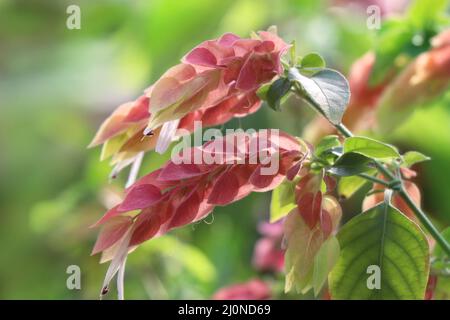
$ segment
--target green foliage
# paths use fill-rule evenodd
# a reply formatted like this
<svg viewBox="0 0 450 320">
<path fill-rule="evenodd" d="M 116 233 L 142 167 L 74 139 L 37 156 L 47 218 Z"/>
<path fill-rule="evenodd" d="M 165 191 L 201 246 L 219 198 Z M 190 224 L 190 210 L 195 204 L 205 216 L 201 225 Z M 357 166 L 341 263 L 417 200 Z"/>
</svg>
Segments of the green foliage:
<svg viewBox="0 0 450 320">
<path fill-rule="evenodd" d="M 329 135 L 324 137 L 320 140 L 320 141 L 315 147 L 315 155 L 319 158 L 323 157 L 325 154 L 331 152 L 334 148 L 342 146 L 337 135 Z"/>
<path fill-rule="evenodd" d="M 448 0 L 437 0 L 433 1 L 423 0 L 416 0 L 411 5 L 408 12 L 404 17 L 391 19 L 384 22 L 377 36 L 376 47 L 375 46 L 376 61 L 371 73 L 370 80 L 371 85 L 375 85 L 379 84 L 388 77 L 389 73 L 401 69 L 405 65 L 404 61 L 416 56 L 430 48 L 430 40 L 436 33 L 440 26 L 439 22 L 442 14 L 448 4 Z"/>
<path fill-rule="evenodd" d="M 427 0 L 415 0 L 410 6 L 406 18 L 410 24 L 414 27 L 418 29 L 431 28 L 435 27 L 440 17 L 445 11 L 449 4 L 449 0 L 435 0 L 431 1 Z"/>
<path fill-rule="evenodd" d="M 369 165 L 371 162 L 373 160 L 359 153 L 352 152 L 348 152 L 340 156 L 332 166 L 328 168 L 328 172 L 334 175 L 343 177 L 348 176 L 353 176 L 362 173 L 366 172 L 372 169 Z"/>
<path fill-rule="evenodd" d="M 424 162 L 425 161 L 429 161 L 431 158 L 419 152 L 415 151 L 408 151 L 402 156 L 403 162 L 402 166 L 403 165 L 406 167 L 410 167 L 418 163 Z"/>
<path fill-rule="evenodd" d="M 369 158 L 380 160 L 391 160 L 396 158 L 400 158 L 400 155 L 395 147 L 373 139 L 366 137 L 359 136 L 357 137 L 351 137 L 346 139 L 344 143 L 344 152 L 347 153 L 351 152 L 360 154 L 365 156 Z"/>
<path fill-rule="evenodd" d="M 300 62 L 300 71 L 306 74 L 312 75 L 316 73 L 322 69 L 326 67 L 326 63 L 324 59 L 320 54 L 316 53 L 309 53 L 302 58 Z"/>
<path fill-rule="evenodd" d="M 344 113 L 349 101 L 350 95 L 349 84 L 345 77 L 337 71 L 330 69 L 323 69 L 315 73 L 309 77 L 304 75 L 296 68 L 290 68 L 288 75 L 289 79 L 298 83 L 318 108 L 318 111 L 326 117 L 332 124 L 340 124 Z"/>
<path fill-rule="evenodd" d="M 330 275 L 330 287 L 332 297 L 336 299 L 423 299 L 428 278 L 429 268 L 429 246 L 425 236 L 418 226 L 393 207 L 383 202 L 377 206 L 355 217 L 344 226 L 338 234 L 338 238 L 341 248 L 341 254 L 337 263 Z M 380 268 L 380 288 L 369 289 L 368 284 L 370 275 L 367 271 L 369 266 L 375 265 Z"/>
<path fill-rule="evenodd" d="M 280 103 L 282 99 L 289 91 L 292 85 L 290 81 L 286 78 L 279 78 L 271 84 L 267 92 L 266 99 L 266 101 L 269 107 L 276 111 L 280 111 Z"/>
</svg>

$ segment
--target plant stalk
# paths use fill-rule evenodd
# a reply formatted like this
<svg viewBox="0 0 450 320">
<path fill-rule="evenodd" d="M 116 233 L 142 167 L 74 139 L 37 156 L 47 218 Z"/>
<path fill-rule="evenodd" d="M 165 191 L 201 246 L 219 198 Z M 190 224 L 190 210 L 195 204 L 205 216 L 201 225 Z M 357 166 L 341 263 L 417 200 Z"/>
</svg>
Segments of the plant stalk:
<svg viewBox="0 0 450 320">
<path fill-rule="evenodd" d="M 445 240 L 424 212 L 416 205 L 408 194 L 403 187 L 398 193 L 401 197 L 408 205 L 414 212 L 416 216 L 436 241 L 446 253 L 449 258 L 450 256 L 450 247 L 449 243 Z"/>
<path fill-rule="evenodd" d="M 357 175 L 362 178 L 363 178 L 372 182 L 380 184 L 386 187 L 388 187 L 390 186 L 389 182 L 386 181 L 375 177 L 367 174 L 362 173 Z"/>
</svg>

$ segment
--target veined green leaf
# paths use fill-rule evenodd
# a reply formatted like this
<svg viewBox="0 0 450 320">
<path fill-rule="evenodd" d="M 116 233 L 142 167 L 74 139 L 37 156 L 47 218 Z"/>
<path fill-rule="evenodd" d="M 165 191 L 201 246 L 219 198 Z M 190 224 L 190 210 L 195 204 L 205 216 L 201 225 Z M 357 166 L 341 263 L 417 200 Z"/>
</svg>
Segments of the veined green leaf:
<svg viewBox="0 0 450 320">
<path fill-rule="evenodd" d="M 295 196 L 295 183 L 286 180 L 276 188 L 272 192 L 271 204 L 270 211 L 270 222 L 272 223 L 282 218 L 287 215 L 290 211 L 296 207 Z"/>
<path fill-rule="evenodd" d="M 349 221 L 341 230 L 338 235 L 341 250 L 341 254 L 336 265 L 330 274 L 330 286 L 331 294 L 334 299 L 423 299 L 428 279 L 429 269 L 429 247 L 426 237 L 419 227 L 393 207 L 385 203 L 381 203 Z M 379 277 L 378 287 L 376 277 Z"/>
<path fill-rule="evenodd" d="M 346 139 L 344 143 L 344 152 L 347 153 L 349 152 L 358 153 L 370 158 L 381 160 L 390 160 L 394 158 L 400 158 L 400 155 L 395 147 L 373 139 L 366 137 L 356 136 L 358 137 L 351 137 Z"/>
<path fill-rule="evenodd" d="M 319 71 L 310 77 L 302 75 L 297 68 L 291 68 L 289 71 L 289 79 L 292 81 L 297 81 L 316 104 L 320 107 L 320 111 L 328 120 L 334 124 L 339 124 L 341 120 L 349 101 L 350 95 L 349 85 L 348 82 L 342 74 L 334 70 L 325 68 Z"/>
<path fill-rule="evenodd" d="M 333 165 L 333 166 L 327 169 L 329 173 L 339 176 L 343 177 L 356 175 L 361 173 L 366 172 L 372 169 L 369 164 L 373 160 L 359 153 L 349 152 L 350 153 L 345 153 L 339 157 Z"/>
<path fill-rule="evenodd" d="M 411 151 L 407 152 L 402 156 L 403 160 L 403 165 L 407 167 L 410 167 L 418 163 L 430 160 L 431 158 L 419 152 L 415 151 Z"/>
</svg>

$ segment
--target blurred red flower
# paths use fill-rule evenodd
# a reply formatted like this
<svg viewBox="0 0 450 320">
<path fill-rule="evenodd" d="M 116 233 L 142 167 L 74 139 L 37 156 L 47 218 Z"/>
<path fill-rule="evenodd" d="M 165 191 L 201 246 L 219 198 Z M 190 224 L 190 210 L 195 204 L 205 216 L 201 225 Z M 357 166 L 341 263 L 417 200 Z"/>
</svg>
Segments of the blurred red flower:
<svg viewBox="0 0 450 320">
<path fill-rule="evenodd" d="M 285 221 L 281 220 L 274 223 L 263 222 L 259 226 L 259 232 L 264 236 L 256 242 L 253 254 L 252 262 L 254 267 L 259 271 L 280 272 L 284 269 L 284 250 L 282 250 L 281 246 L 284 230 L 283 225 Z"/>
<path fill-rule="evenodd" d="M 219 290 L 214 294 L 213 299 L 218 300 L 265 300 L 271 298 L 271 291 L 268 285 L 264 282 L 258 279 L 254 279 L 245 283 L 237 284 L 226 287 Z"/>
</svg>

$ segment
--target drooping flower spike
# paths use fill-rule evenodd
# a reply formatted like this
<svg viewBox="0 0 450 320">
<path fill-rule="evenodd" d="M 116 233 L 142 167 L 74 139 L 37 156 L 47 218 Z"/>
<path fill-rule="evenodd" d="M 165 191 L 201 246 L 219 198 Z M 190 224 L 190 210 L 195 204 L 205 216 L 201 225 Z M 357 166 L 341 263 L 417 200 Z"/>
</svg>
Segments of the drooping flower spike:
<svg viewBox="0 0 450 320">
<path fill-rule="evenodd" d="M 188 148 L 181 152 L 180 157 L 186 163 L 177 163 L 172 159 L 161 168 L 143 177 L 127 189 L 124 200 L 105 214 L 95 225 L 102 228 L 92 254 L 103 252 L 102 261 L 112 260 L 104 285 L 105 289 L 123 264 L 129 251 L 148 239 L 163 234 L 172 229 L 203 219 L 217 206 L 224 206 L 243 198 L 252 192 L 263 192 L 271 190 L 278 186 L 285 178 L 290 169 L 307 158 L 310 149 L 299 140 L 277 130 L 270 130 L 252 134 L 237 133 L 210 141 L 199 147 Z M 193 163 L 186 160 L 195 160 Z"/>
<path fill-rule="evenodd" d="M 215 40 L 205 41 L 193 49 L 183 58 L 181 63 L 171 68 L 165 73 L 136 100 L 122 105 L 103 123 L 90 145 L 91 147 L 103 144 L 102 160 L 113 156 L 112 163 L 115 167 L 114 174 L 132 162 L 139 152 L 155 149 L 158 153 L 163 153 L 177 134 L 178 129 L 186 129 L 192 133 L 194 121 L 202 121 L 203 126 L 212 126 L 225 123 L 234 117 L 243 117 L 258 110 L 261 104 L 256 92 L 261 85 L 269 81 L 282 72 L 281 57 L 289 46 L 272 31 L 261 31 L 250 38 L 241 38 L 233 34 L 228 33 Z"/>
</svg>

